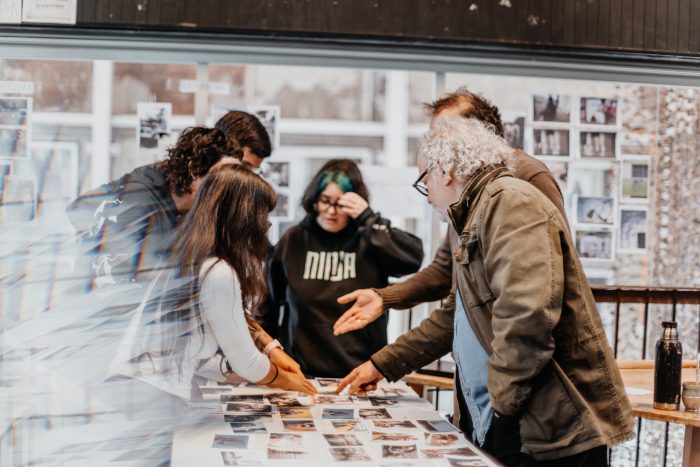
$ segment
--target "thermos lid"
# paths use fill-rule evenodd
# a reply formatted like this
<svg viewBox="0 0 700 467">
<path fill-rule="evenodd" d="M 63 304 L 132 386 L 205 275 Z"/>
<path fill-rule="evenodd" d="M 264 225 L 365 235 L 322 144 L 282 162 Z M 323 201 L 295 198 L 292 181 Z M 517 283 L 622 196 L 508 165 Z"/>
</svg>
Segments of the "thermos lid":
<svg viewBox="0 0 700 467">
<path fill-rule="evenodd" d="M 675 328 L 677 327 L 677 323 L 674 321 L 665 321 L 661 323 L 664 328 Z"/>
</svg>

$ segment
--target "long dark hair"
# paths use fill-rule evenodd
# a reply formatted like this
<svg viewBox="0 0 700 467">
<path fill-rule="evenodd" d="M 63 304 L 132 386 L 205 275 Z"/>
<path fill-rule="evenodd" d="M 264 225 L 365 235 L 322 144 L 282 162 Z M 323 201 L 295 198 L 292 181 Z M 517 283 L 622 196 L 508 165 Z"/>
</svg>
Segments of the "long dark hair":
<svg viewBox="0 0 700 467">
<path fill-rule="evenodd" d="M 181 276 L 197 276 L 202 262 L 209 257 L 215 257 L 227 263 L 236 273 L 241 289 L 243 304 L 253 309 L 265 297 L 267 290 L 265 268 L 269 245 L 266 235 L 269 226 L 268 215 L 275 208 L 277 196 L 273 188 L 261 178 L 242 165 L 229 164 L 211 171 L 199 188 L 192 207 L 178 229 L 176 242 L 173 249 L 173 258 Z"/>
<path fill-rule="evenodd" d="M 369 202 L 369 191 L 363 180 L 361 172 L 355 162 L 349 159 L 333 159 L 326 162 L 309 183 L 304 192 L 302 199 L 302 206 L 307 214 L 312 216 L 316 214 L 316 205 L 321 193 L 331 181 L 335 183 L 345 192 L 351 191 L 357 194 Z"/>
<path fill-rule="evenodd" d="M 240 144 L 241 148 L 248 147 L 253 153 L 262 158 L 266 158 L 270 156 L 272 150 L 270 138 L 264 126 L 257 117 L 249 113 L 241 111 L 230 111 L 223 116 L 216 122 L 215 127 L 228 135 L 228 137 L 234 139 Z"/>
</svg>

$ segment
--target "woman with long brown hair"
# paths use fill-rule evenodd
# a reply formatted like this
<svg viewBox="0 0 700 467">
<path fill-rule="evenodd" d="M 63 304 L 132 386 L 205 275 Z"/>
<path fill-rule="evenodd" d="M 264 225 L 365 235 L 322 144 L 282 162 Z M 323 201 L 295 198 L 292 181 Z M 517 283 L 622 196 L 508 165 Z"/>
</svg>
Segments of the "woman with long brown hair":
<svg viewBox="0 0 700 467">
<path fill-rule="evenodd" d="M 246 318 L 265 296 L 267 289 L 264 265 L 268 250 L 266 235 L 269 225 L 268 216 L 276 204 L 276 194 L 270 185 L 242 165 L 225 165 L 210 172 L 199 188 L 192 207 L 178 229 L 173 255 L 181 277 L 193 277 L 192 285 L 189 290 L 190 316 L 183 318 L 197 326 L 190 332 L 187 358 L 195 360 L 195 368 L 210 360 L 218 354 L 222 354 L 232 371 L 249 381 L 273 387 L 315 393 L 314 387 L 300 375 L 279 367 L 262 352 L 257 349 L 249 333 Z"/>
</svg>

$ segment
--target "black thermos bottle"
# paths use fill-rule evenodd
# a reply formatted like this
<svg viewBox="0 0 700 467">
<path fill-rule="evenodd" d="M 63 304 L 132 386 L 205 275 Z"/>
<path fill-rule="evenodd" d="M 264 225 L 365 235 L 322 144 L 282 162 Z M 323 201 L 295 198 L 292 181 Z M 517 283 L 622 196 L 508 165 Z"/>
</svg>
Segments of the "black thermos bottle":
<svg viewBox="0 0 700 467">
<path fill-rule="evenodd" d="M 682 347 L 678 339 L 677 323 L 672 321 L 666 321 L 662 323 L 663 327 L 663 333 L 661 339 L 657 340 L 656 347 L 654 382 L 654 408 L 664 410 L 678 410 L 679 406 L 681 391 Z"/>
</svg>

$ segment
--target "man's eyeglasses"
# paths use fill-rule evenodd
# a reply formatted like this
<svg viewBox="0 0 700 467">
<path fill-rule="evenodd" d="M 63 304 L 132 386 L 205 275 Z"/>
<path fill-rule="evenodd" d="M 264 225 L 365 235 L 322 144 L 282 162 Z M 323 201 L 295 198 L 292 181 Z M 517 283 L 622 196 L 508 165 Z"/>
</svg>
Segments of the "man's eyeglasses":
<svg viewBox="0 0 700 467">
<path fill-rule="evenodd" d="M 428 188 L 426 184 L 422 181 L 428 173 L 430 169 L 426 169 L 418 178 L 412 185 L 420 194 L 424 196 L 428 196 Z"/>
<path fill-rule="evenodd" d="M 336 211 L 339 211 L 342 206 L 340 203 L 340 199 L 336 200 L 335 202 L 331 202 L 329 199 L 325 198 L 320 198 L 319 197 L 318 202 L 319 211 L 325 211 L 323 212 L 330 210 L 331 207 L 335 208 Z"/>
</svg>

